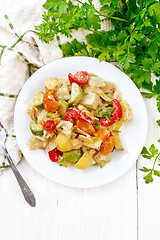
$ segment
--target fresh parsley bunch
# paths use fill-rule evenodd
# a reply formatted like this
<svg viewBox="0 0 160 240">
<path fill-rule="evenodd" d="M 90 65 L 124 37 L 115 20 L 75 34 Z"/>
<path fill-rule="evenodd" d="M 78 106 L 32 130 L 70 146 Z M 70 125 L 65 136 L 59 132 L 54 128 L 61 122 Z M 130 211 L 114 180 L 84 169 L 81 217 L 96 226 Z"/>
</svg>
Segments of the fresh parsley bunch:
<svg viewBox="0 0 160 240">
<path fill-rule="evenodd" d="M 78 4 L 74 4 L 69 0 L 70 1 L 58 0 L 47 0 L 47 2 L 43 5 L 48 11 L 44 12 L 43 17 L 43 23 L 38 26 L 35 27 L 36 30 L 38 30 L 38 34 L 40 39 L 41 39 L 47 43 L 52 40 L 53 40 L 53 37 L 58 35 L 59 33 L 64 34 L 68 37 L 72 37 L 72 31 L 73 29 L 78 30 L 80 27 L 87 30 L 93 29 L 96 30 L 100 29 L 100 25 L 101 19 L 100 21 L 100 16 L 96 14 L 96 10 L 92 4 L 92 1 L 89 1 L 89 3 L 85 3 L 81 6 Z"/>
<path fill-rule="evenodd" d="M 148 151 L 146 147 L 144 147 L 141 153 L 144 158 L 150 159 L 154 159 L 153 165 L 151 169 L 149 169 L 145 167 L 144 167 L 141 169 L 140 170 L 148 174 L 144 177 L 145 183 L 149 184 L 147 183 L 153 182 L 154 178 L 153 180 L 153 175 L 160 177 L 160 171 L 156 170 L 155 169 L 155 165 L 158 159 L 159 161 L 160 159 L 160 153 L 157 148 L 156 148 L 154 144 L 152 144 L 149 149 Z M 160 139 L 157 141 L 160 142 Z M 160 167 L 160 164 L 158 164 L 159 165 Z"/>
<path fill-rule="evenodd" d="M 43 15 L 43 23 L 35 27 L 40 38 L 47 43 L 52 40 L 56 36 L 59 40 L 59 34 L 63 34 L 68 37 L 72 37 L 72 31 L 81 28 L 86 30 L 90 30 L 91 33 L 86 36 L 87 44 L 78 42 L 76 39 L 63 45 L 59 45 L 64 55 L 65 56 L 84 55 L 96 57 L 101 61 L 105 60 L 109 62 L 115 62 L 121 65 L 124 72 L 130 76 L 139 89 L 142 87 L 150 91 L 142 94 L 147 98 L 150 98 L 156 96 L 158 109 L 160 112 L 160 80 L 158 79 L 160 75 L 160 5 L 159 1 L 155 0 L 100 0 L 101 6 L 100 12 L 96 10 L 91 0 L 87 2 L 83 3 L 79 0 L 73 2 L 62 0 L 47 0 L 44 6 L 46 10 Z M 114 30 L 107 31 L 101 30 L 100 22 L 111 19 L 114 29 Z M 156 75 L 157 79 L 154 87 L 151 79 L 152 72 Z M 156 122 L 160 125 L 160 119 Z"/>
</svg>

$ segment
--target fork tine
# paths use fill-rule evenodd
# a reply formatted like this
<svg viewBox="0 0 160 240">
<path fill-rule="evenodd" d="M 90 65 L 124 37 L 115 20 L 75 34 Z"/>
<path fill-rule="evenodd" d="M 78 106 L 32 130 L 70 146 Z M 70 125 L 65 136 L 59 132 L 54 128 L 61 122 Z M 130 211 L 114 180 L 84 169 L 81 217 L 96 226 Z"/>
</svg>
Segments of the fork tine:
<svg viewBox="0 0 160 240">
<path fill-rule="evenodd" d="M 0 121 L 0 131 L 3 127 L 3 126 Z"/>
<path fill-rule="evenodd" d="M 0 123 L 0 145 L 1 149 L 3 145 L 4 146 L 6 138 L 6 132 L 1 122 Z"/>
<path fill-rule="evenodd" d="M 0 131 L 3 127 L 4 128 L 1 122 L 0 123 Z"/>
</svg>

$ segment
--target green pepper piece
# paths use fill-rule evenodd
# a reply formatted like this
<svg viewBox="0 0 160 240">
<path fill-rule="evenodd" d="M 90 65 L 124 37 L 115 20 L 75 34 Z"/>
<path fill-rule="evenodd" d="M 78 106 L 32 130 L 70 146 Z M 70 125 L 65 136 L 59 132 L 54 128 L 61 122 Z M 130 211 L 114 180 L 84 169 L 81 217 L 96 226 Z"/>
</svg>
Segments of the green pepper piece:
<svg viewBox="0 0 160 240">
<path fill-rule="evenodd" d="M 114 111 L 114 107 L 110 107 L 106 108 L 98 108 L 96 112 L 96 117 L 100 117 L 101 118 L 106 116 L 106 114 L 109 118 L 111 116 Z"/>
</svg>

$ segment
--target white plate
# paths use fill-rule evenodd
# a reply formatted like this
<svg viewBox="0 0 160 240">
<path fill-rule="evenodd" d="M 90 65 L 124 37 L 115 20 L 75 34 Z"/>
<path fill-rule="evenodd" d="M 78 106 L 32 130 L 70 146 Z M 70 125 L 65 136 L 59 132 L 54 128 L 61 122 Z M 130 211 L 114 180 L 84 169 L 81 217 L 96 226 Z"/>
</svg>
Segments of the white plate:
<svg viewBox="0 0 160 240">
<path fill-rule="evenodd" d="M 17 99 L 14 118 L 15 130 L 19 146 L 26 159 L 34 169 L 42 175 L 55 182 L 65 185 L 73 187 L 86 188 L 99 186 L 111 182 L 127 172 L 136 161 L 139 156 L 145 142 L 147 131 L 147 113 L 143 99 L 139 91 L 135 85 L 130 79 L 130 78 L 114 66 L 104 61 L 100 63 L 98 59 L 87 57 L 70 57 L 66 58 L 60 59 L 46 65 L 33 74 L 25 83 Z M 115 82 L 122 95 L 122 98 L 128 102 L 131 108 L 133 115 L 133 120 L 123 125 L 121 134 L 120 134 L 125 151 L 114 151 L 112 154 L 112 161 L 103 168 L 95 167 L 90 166 L 87 170 L 80 170 L 73 167 L 69 167 L 67 168 L 61 167 L 56 163 L 51 162 L 46 151 L 41 149 L 30 151 L 27 144 L 30 133 L 29 125 L 31 120 L 29 115 L 27 113 L 27 108 L 34 97 L 35 91 L 44 91 L 44 80 L 51 76 L 59 78 L 66 78 L 69 72 L 74 73 L 81 70 L 86 71 L 99 75 L 107 81 L 111 81 Z"/>
</svg>

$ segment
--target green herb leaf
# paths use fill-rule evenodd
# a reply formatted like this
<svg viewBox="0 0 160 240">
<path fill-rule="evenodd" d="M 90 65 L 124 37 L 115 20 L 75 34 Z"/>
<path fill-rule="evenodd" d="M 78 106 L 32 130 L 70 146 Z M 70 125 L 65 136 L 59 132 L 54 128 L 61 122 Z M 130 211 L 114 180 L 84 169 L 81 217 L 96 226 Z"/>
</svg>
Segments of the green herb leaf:
<svg viewBox="0 0 160 240">
<path fill-rule="evenodd" d="M 64 158 L 62 158 L 62 159 L 58 161 L 60 163 L 64 161 Z"/>
<path fill-rule="evenodd" d="M 156 99 L 157 101 L 157 106 L 159 113 L 160 111 L 160 95 L 158 95 Z"/>
<path fill-rule="evenodd" d="M 96 120 L 93 122 L 95 125 L 100 125 L 100 122 Z"/>
<path fill-rule="evenodd" d="M 160 177 L 160 171 L 156 170 L 154 170 L 154 175 Z"/>
<path fill-rule="evenodd" d="M 144 97 L 149 99 L 157 95 L 156 93 L 151 93 L 141 92 L 141 93 Z"/>
<path fill-rule="evenodd" d="M 145 167 L 142 168 L 144 169 L 138 169 L 141 171 L 146 172 L 150 172 L 148 171 L 152 170 Z"/>
<path fill-rule="evenodd" d="M 99 165 L 98 164 L 98 163 L 94 163 L 93 166 Z"/>
<path fill-rule="evenodd" d="M 76 126 L 73 130 L 73 132 L 76 132 L 77 128 Z"/>
<path fill-rule="evenodd" d="M 146 184 L 151 183 L 149 182 L 153 182 L 152 172 L 153 171 L 149 172 L 150 173 L 146 175 L 143 179 L 144 179 Z"/>
<path fill-rule="evenodd" d="M 105 103 L 110 105 L 111 104 L 113 103 L 110 101 L 105 101 Z"/>
<path fill-rule="evenodd" d="M 158 154 L 158 150 L 155 146 L 153 143 L 149 149 L 150 153 L 151 151 L 152 157 L 156 157 L 154 156 Z"/>
<path fill-rule="evenodd" d="M 107 114 L 105 115 L 104 116 L 108 122 L 111 122 Z"/>
<path fill-rule="evenodd" d="M 48 112 L 46 115 L 46 117 L 53 119 L 52 114 L 51 116 Z"/>
<path fill-rule="evenodd" d="M 96 137 L 98 138 L 94 138 L 93 141 L 96 141 L 100 138 Z"/>
<path fill-rule="evenodd" d="M 145 167 L 143 167 L 143 168 L 139 170 L 142 171 L 146 173 L 149 173 L 144 177 L 145 183 L 149 184 L 147 183 L 153 182 L 153 173 L 156 176 L 160 177 L 160 171 L 156 170 L 155 169 L 155 165 L 158 159 L 159 161 L 160 159 L 159 160 L 160 153 L 157 148 L 156 148 L 154 144 L 152 144 L 149 149 L 148 151 L 146 147 L 144 147 L 141 153 L 144 158 L 150 159 L 154 158 L 154 160 L 153 165 L 151 169 L 149 169 Z M 160 139 L 158 139 L 159 144 L 160 143 Z M 160 164 L 158 164 L 159 165 L 160 167 Z"/>
</svg>

